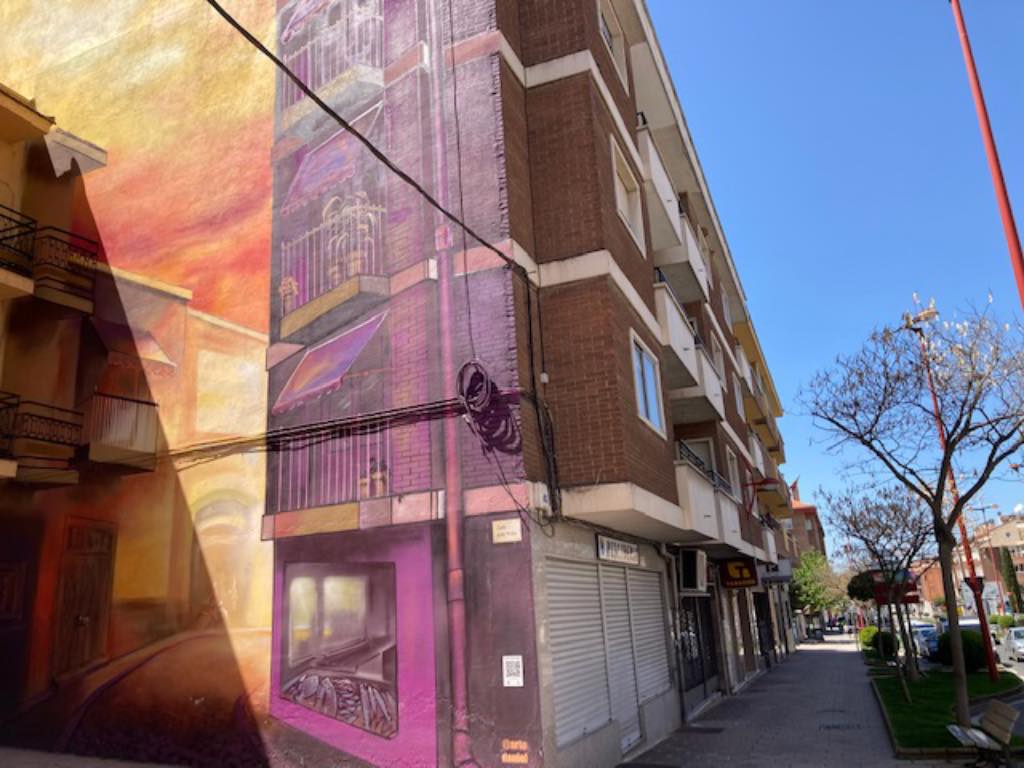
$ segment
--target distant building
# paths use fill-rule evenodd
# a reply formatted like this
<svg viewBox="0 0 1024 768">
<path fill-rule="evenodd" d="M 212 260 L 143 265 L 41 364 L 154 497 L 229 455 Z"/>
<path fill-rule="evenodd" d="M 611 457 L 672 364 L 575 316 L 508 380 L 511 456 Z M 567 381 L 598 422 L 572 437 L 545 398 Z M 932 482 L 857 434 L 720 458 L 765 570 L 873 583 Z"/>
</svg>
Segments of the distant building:
<svg viewBox="0 0 1024 768">
<path fill-rule="evenodd" d="M 816 505 L 800 500 L 798 481 L 794 481 L 790 487 L 793 511 L 792 518 L 788 520 L 783 520 L 783 524 L 791 533 L 800 554 L 813 550 L 827 556 L 824 532 Z"/>
</svg>

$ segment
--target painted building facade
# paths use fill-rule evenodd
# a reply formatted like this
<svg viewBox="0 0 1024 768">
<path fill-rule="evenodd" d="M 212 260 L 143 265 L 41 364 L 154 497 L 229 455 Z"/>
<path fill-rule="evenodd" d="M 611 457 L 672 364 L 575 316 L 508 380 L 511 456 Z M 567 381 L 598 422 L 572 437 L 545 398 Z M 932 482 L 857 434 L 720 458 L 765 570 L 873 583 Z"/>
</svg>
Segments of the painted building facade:
<svg viewBox="0 0 1024 768">
<path fill-rule="evenodd" d="M 18 662 L 3 679 L 2 741 L 78 753 L 190 765 L 299 765 L 353 760 L 370 766 L 611 766 L 655 743 L 717 698 L 736 691 L 794 650 L 786 577 L 797 547 L 781 523 L 794 509 L 783 475 L 779 403 L 730 253 L 643 2 L 632 0 L 246 0 L 227 6 L 323 104 L 260 54 L 203 2 L 137 3 L 116 17 L 83 2 L 63 17 L 21 0 L 6 11 L 16 43 L 0 55 L 14 87 L 37 100 L 5 93 L 4 211 L 20 241 L 3 240 L 4 293 L 2 487 L 4 643 Z M 387 168 L 355 131 L 410 178 Z"/>
</svg>

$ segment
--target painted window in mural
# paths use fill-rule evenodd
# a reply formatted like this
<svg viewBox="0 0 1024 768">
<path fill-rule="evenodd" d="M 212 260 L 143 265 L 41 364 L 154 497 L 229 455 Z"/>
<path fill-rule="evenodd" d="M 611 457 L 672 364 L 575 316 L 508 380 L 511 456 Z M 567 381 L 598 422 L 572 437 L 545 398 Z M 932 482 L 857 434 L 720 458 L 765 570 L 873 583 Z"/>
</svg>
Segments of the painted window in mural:
<svg viewBox="0 0 1024 768">
<path fill-rule="evenodd" d="M 310 88 L 318 91 L 328 86 L 355 67 L 360 66 L 380 69 L 383 65 L 383 18 L 380 0 L 299 0 L 285 25 L 281 38 L 285 64 Z M 303 92 L 289 79 L 284 76 L 280 78 L 280 108 L 286 109 L 305 98 Z"/>
<path fill-rule="evenodd" d="M 395 570 L 391 563 L 291 563 L 285 570 L 285 614 L 287 631 L 283 638 L 281 696 L 326 716 L 388 738 L 398 732 L 396 676 L 397 662 L 395 612 Z"/>
</svg>

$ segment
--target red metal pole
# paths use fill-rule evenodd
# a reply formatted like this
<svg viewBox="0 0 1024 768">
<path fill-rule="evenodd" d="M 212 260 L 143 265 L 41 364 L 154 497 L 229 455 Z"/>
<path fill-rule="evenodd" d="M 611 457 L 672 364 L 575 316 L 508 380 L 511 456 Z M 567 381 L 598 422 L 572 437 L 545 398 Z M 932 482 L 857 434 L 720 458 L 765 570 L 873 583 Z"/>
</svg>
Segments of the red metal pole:
<svg viewBox="0 0 1024 768">
<path fill-rule="evenodd" d="M 986 654 L 986 659 L 989 676 L 992 681 L 998 680 L 998 670 L 982 594 L 982 587 L 977 577 L 969 537 L 962 513 L 958 518 L 958 525 L 969 575 L 967 580 L 975 599 L 975 604 L 979 619 L 979 623 Z M 933 410 L 941 447 L 945 453 L 947 443 L 945 429 L 940 417 L 940 411 L 929 359 L 926 341 L 923 332 L 917 329 L 921 352 L 933 405 Z M 950 466 L 947 475 L 947 481 L 954 505 L 959 502 L 959 494 L 952 466 Z"/>
<path fill-rule="evenodd" d="M 1024 307 L 1024 256 L 1001 166 L 996 146 L 961 7 L 960 0 L 950 0 L 967 70 L 972 93 L 995 191 L 1021 303 Z"/>
</svg>

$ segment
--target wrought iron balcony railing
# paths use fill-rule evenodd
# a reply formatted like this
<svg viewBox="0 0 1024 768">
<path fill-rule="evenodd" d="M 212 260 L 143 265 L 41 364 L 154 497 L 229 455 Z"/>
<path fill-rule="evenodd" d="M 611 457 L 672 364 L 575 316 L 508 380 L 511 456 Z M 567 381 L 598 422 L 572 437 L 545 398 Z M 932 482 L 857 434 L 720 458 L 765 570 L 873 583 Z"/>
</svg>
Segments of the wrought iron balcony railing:
<svg viewBox="0 0 1024 768">
<path fill-rule="evenodd" d="M 32 255 L 36 229 L 36 221 L 14 209 L 0 205 L 0 268 L 11 270 L 25 276 L 31 276 Z"/>
<path fill-rule="evenodd" d="M 34 265 L 34 272 L 37 285 L 53 288 L 87 298 L 91 298 L 94 273 L 98 263 L 98 242 L 85 237 L 54 227 L 42 227 L 35 232 Z"/>
<path fill-rule="evenodd" d="M 14 395 L 3 392 L 0 396 L 0 436 L 8 453 L 14 452 L 13 442 L 17 440 L 31 440 L 63 446 L 76 447 L 82 443 L 82 429 L 83 413 L 39 402 L 21 399 Z"/>
</svg>

